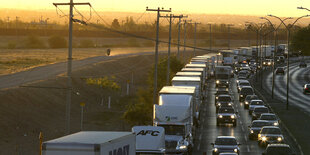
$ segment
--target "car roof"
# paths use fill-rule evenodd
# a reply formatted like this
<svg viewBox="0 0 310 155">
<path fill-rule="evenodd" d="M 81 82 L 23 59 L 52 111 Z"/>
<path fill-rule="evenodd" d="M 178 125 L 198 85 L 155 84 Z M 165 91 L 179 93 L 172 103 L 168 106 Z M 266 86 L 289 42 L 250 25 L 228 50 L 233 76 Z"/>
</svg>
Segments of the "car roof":
<svg viewBox="0 0 310 155">
<path fill-rule="evenodd" d="M 227 138 L 236 139 L 234 136 L 219 136 L 216 138 Z"/>
<path fill-rule="evenodd" d="M 268 144 L 267 148 L 270 147 L 286 147 L 290 148 L 290 146 L 286 144 Z"/>
<path fill-rule="evenodd" d="M 271 115 L 269 116 L 273 115 L 271 116 L 277 116 L 275 114 L 271 113 L 262 113 L 261 116 L 264 115 Z"/>
<path fill-rule="evenodd" d="M 273 126 L 265 126 L 262 128 L 275 129 L 281 129 L 279 127 Z"/>
<path fill-rule="evenodd" d="M 226 94 L 220 94 L 222 95 L 218 95 L 218 97 L 232 97 L 230 95 Z"/>
<path fill-rule="evenodd" d="M 268 121 L 266 120 L 253 120 L 252 123 L 257 122 L 264 122 L 268 123 Z"/>
<path fill-rule="evenodd" d="M 242 89 L 247 88 L 251 88 L 254 89 L 250 86 L 243 86 Z"/>
<path fill-rule="evenodd" d="M 264 102 L 261 100 L 253 99 L 255 100 L 251 100 L 251 102 Z"/>
<path fill-rule="evenodd" d="M 253 110 L 258 109 L 269 109 L 267 107 L 263 106 L 258 106 L 253 108 L 255 109 Z"/>
</svg>

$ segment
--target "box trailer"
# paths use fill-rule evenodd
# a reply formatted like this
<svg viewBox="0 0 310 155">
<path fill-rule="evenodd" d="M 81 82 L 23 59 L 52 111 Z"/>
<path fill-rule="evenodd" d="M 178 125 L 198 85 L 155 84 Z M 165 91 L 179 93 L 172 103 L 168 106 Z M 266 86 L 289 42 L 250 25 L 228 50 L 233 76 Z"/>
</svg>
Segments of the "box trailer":
<svg viewBox="0 0 310 155">
<path fill-rule="evenodd" d="M 136 138 L 135 134 L 131 132 L 115 132 L 93 131 L 83 131 L 62 137 L 52 140 L 44 142 L 42 146 L 42 154 L 45 155 L 136 155 L 136 148 L 135 144 Z"/>
</svg>

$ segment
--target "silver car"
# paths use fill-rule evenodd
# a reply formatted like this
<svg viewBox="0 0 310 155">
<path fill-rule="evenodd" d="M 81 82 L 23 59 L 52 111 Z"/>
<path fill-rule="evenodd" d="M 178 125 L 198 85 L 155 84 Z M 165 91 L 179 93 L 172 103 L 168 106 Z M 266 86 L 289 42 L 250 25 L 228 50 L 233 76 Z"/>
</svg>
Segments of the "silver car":
<svg viewBox="0 0 310 155">
<path fill-rule="evenodd" d="M 264 107 L 264 102 L 261 100 L 251 100 L 249 107 L 249 114 L 251 115 L 253 111 L 256 107 Z"/>
<path fill-rule="evenodd" d="M 261 146 L 267 146 L 268 144 L 283 143 L 284 141 L 284 137 L 279 127 L 271 126 L 267 126 L 263 127 L 258 135 L 258 144 Z"/>
<path fill-rule="evenodd" d="M 212 144 L 214 148 L 213 151 L 213 155 L 217 155 L 221 153 L 227 152 L 235 153 L 239 154 L 240 150 L 239 145 L 241 144 L 239 144 L 234 136 L 218 136 L 215 141 L 215 143 L 211 143 L 211 146 Z"/>
<path fill-rule="evenodd" d="M 263 113 L 259 118 L 259 120 L 264 120 L 269 122 L 273 124 L 271 125 L 278 126 L 279 124 L 279 120 L 277 116 L 275 114 L 271 113 Z"/>
</svg>

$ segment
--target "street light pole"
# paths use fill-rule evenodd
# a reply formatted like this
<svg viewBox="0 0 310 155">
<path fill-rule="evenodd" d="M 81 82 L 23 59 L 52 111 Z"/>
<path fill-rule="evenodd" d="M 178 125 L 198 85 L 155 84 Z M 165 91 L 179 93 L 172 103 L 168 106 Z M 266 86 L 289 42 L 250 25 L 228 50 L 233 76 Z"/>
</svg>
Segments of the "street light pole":
<svg viewBox="0 0 310 155">
<path fill-rule="evenodd" d="M 286 25 L 282 19 L 276 16 L 272 15 L 268 15 L 268 16 L 276 18 L 280 20 L 283 25 L 284 25 L 287 30 L 287 46 L 288 50 L 287 57 L 287 91 L 286 98 L 287 96 L 286 103 L 286 108 L 288 111 L 289 105 L 289 59 L 290 55 L 289 57 L 290 51 L 289 47 L 290 39 L 290 31 L 292 27 L 293 27 L 296 22 L 302 18 L 307 17 L 309 17 L 310 15 L 305 15 L 298 18 L 292 23 L 294 24 Z M 289 18 L 287 19 L 291 19 L 293 18 Z"/>
</svg>

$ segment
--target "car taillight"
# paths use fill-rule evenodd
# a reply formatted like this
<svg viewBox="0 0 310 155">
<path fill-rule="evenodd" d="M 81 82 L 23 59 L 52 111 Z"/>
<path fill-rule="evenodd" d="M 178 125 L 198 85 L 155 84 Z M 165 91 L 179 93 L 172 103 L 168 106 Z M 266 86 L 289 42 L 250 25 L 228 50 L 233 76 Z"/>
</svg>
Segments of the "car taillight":
<svg viewBox="0 0 310 155">
<path fill-rule="evenodd" d="M 308 90 L 308 88 L 305 88 L 305 90 Z"/>
</svg>

